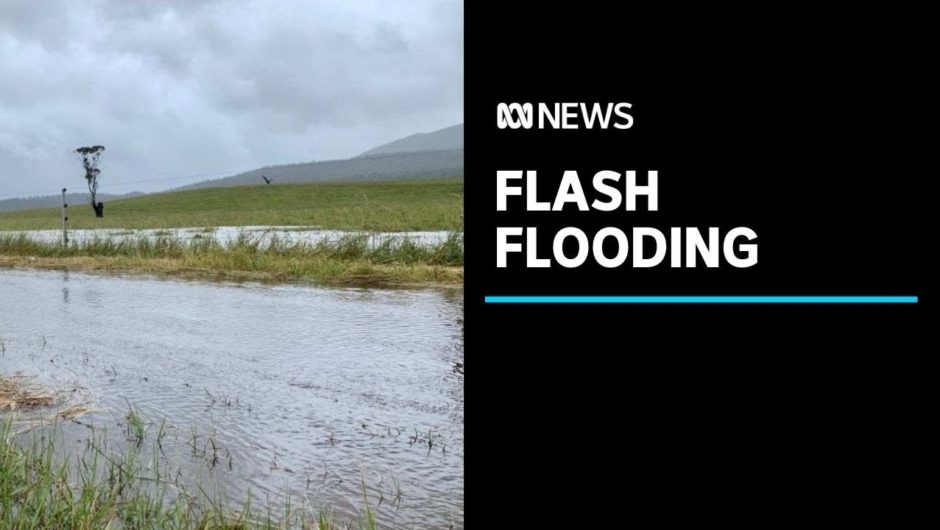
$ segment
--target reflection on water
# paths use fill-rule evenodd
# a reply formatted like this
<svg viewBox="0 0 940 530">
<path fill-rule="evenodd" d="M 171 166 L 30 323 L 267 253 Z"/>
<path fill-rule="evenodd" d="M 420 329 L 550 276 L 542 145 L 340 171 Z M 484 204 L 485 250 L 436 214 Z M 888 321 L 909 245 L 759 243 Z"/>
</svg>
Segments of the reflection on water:
<svg viewBox="0 0 940 530">
<path fill-rule="evenodd" d="M 287 490 L 303 495 L 311 506 L 332 506 L 338 514 L 355 515 L 362 504 L 361 482 L 365 480 L 372 503 L 384 498 L 378 516 L 389 527 L 462 527 L 463 485 L 463 360 L 462 293 L 449 291 L 403 291 L 222 284 L 62 273 L 0 270 L 0 333 L 7 351 L 0 361 L 0 374 L 21 372 L 62 388 L 77 387 L 103 410 L 82 420 L 119 436 L 128 401 L 137 407 L 154 429 L 164 417 L 171 426 L 169 458 L 191 480 L 218 479 L 226 495 L 241 500 L 250 488 L 253 497 L 280 499 Z M 216 442 L 227 463 L 210 469 L 191 450 L 192 438 Z M 85 436 L 81 427 L 71 426 L 66 435 Z"/>
</svg>

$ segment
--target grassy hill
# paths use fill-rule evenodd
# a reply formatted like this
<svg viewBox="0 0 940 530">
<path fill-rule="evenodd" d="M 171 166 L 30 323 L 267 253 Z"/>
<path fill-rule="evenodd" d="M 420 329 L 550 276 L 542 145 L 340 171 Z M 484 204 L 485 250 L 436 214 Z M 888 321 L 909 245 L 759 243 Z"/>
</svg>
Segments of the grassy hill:
<svg viewBox="0 0 940 530">
<path fill-rule="evenodd" d="M 369 182 L 402 180 L 437 179 L 456 177 L 463 177 L 464 152 L 462 148 L 449 150 L 379 154 L 348 159 L 301 163 L 264 167 L 229 177 L 205 181 L 180 188 L 189 189 L 228 186 L 252 185 L 263 183 L 262 176 L 266 176 L 276 184 L 301 183 L 350 182 Z"/>
<path fill-rule="evenodd" d="M 95 219 L 92 209 L 86 204 L 70 204 L 70 228 L 154 228 L 265 225 L 298 225 L 328 228 L 385 231 L 428 230 L 463 230 L 463 179 L 380 182 L 283 184 L 278 186 L 259 185 L 197 189 L 149 195 L 106 202 L 104 219 Z M 58 208 L 41 209 L 0 213 L 0 230 L 61 229 L 61 214 Z"/>
</svg>

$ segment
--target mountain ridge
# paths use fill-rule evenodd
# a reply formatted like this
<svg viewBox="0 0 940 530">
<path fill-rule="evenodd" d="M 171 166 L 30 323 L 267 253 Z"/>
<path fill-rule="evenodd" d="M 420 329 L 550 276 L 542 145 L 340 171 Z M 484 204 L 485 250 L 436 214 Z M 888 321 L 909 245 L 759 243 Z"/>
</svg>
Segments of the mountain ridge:
<svg viewBox="0 0 940 530">
<path fill-rule="evenodd" d="M 416 133 L 375 147 L 359 155 L 359 157 L 364 157 L 382 154 L 435 151 L 444 150 L 463 149 L 464 128 L 462 123 L 431 132 L 423 133 Z"/>
</svg>

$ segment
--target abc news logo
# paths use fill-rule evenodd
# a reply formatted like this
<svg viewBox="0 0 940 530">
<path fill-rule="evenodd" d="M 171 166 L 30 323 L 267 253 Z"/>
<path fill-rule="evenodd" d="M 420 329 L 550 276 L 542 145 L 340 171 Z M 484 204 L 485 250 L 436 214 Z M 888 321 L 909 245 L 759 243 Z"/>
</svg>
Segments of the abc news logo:
<svg viewBox="0 0 940 530">
<path fill-rule="evenodd" d="M 619 129 L 630 129 L 633 124 L 633 117 L 628 111 L 632 106 L 628 102 L 602 104 L 598 103 L 556 103 L 552 104 L 538 103 L 536 108 L 532 103 L 498 103 L 497 108 L 497 128 L 502 129 L 532 129 L 535 125 L 539 129 L 551 128 L 556 129 L 607 129 L 611 127 Z"/>
</svg>

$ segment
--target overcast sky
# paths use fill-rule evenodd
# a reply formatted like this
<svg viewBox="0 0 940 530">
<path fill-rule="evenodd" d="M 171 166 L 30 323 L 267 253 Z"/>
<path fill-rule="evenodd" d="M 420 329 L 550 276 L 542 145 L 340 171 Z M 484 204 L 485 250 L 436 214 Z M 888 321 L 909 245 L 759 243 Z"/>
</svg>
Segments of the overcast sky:
<svg viewBox="0 0 940 530">
<path fill-rule="evenodd" d="M 130 182 L 251 169 L 266 165 L 351 157 L 379 144 L 417 132 L 426 132 L 462 122 L 463 76 L 462 1 L 421 0 L 262 0 L 0 0 L 0 200 L 15 195 L 49 194 L 65 186 L 77 192 L 84 187 L 83 171 L 73 151 L 78 146 L 104 144 L 101 192 L 166 189 L 208 177 L 123 185 Z"/>
</svg>

